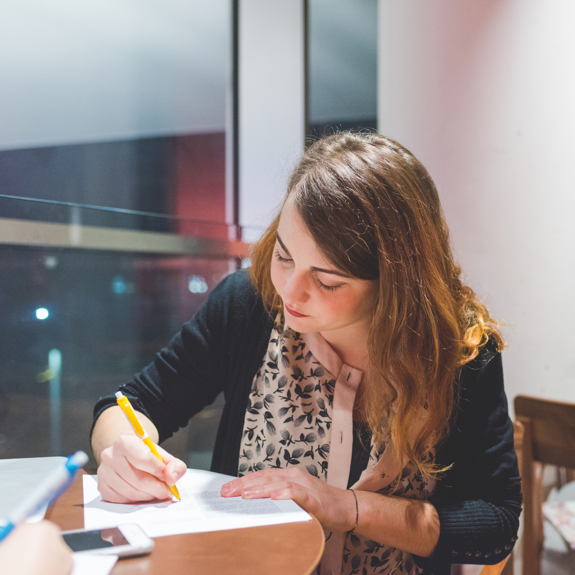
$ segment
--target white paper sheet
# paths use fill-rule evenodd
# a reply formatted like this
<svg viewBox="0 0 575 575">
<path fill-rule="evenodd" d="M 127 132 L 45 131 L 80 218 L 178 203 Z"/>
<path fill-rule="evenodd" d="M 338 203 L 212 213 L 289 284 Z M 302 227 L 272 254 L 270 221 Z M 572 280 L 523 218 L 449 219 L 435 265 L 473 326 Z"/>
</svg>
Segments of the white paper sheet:
<svg viewBox="0 0 575 575">
<path fill-rule="evenodd" d="M 224 498 L 220 496 L 220 487 L 234 477 L 205 471 L 189 469 L 177 485 L 182 501 L 166 501 L 149 504 L 115 504 L 104 502 L 97 489 L 97 477 L 84 475 L 83 479 L 84 495 L 84 520 L 86 529 L 96 529 L 120 525 L 126 523 L 135 523 L 141 526 L 150 538 L 185 533 L 203 532 L 305 521 L 311 520 L 311 516 L 292 501 L 273 501 L 269 499 L 244 500 L 240 497 Z"/>
<path fill-rule="evenodd" d="M 116 555 L 103 555 L 81 554 L 73 554 L 74 565 L 71 575 L 108 575 L 113 568 L 118 558 Z"/>
<path fill-rule="evenodd" d="M 64 456 L 51 457 L 8 459 L 0 461 L 0 527 L 6 524 L 6 518 L 12 510 L 34 491 L 41 482 L 60 465 L 67 460 Z M 44 518 L 48 505 L 47 503 L 32 516 L 28 518 L 27 522 L 37 522 Z"/>
</svg>

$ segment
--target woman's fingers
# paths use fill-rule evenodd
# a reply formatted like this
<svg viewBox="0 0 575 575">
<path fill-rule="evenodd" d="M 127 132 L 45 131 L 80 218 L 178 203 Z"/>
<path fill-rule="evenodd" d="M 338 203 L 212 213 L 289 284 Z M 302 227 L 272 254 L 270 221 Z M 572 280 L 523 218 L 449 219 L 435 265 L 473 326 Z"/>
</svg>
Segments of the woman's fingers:
<svg viewBox="0 0 575 575">
<path fill-rule="evenodd" d="M 225 484 L 221 487 L 220 494 L 225 497 L 241 496 L 245 490 L 256 485 L 271 483 L 280 479 L 281 475 L 273 475 L 268 473 L 269 470 L 262 471 L 250 474 L 241 478 L 235 479 Z"/>
<path fill-rule="evenodd" d="M 221 495 L 229 497 L 234 496 L 240 496 L 245 499 L 270 498 L 274 500 L 292 500 L 305 510 L 313 514 L 320 519 L 325 515 L 323 507 L 327 502 L 322 495 L 326 487 L 321 481 L 304 472 L 297 472 L 293 470 L 269 470 L 272 474 L 265 471 L 254 473 L 225 484 L 221 489 Z"/>
<path fill-rule="evenodd" d="M 242 496 L 244 499 L 269 498 L 277 500 L 285 500 L 290 499 L 295 501 L 299 505 L 303 507 L 308 500 L 308 491 L 302 485 L 288 481 L 277 481 L 279 482 L 269 483 L 257 486 L 249 487 L 243 491 Z"/>
<path fill-rule="evenodd" d="M 140 439 L 134 436 L 122 435 L 112 445 L 101 453 L 101 463 L 98 469 L 98 488 L 104 500 L 119 503 L 125 503 L 139 501 L 148 501 L 154 499 L 169 499 L 171 495 L 166 483 L 172 485 L 185 473 L 186 467 L 184 463 L 172 456 L 163 449 L 159 448 L 160 455 L 168 461 L 167 465 L 158 459 Z"/>
<path fill-rule="evenodd" d="M 108 448 L 102 452 L 100 467 L 109 468 L 124 474 L 129 474 L 133 468 L 143 471 L 162 481 L 163 475 L 165 465 L 156 457 L 151 452 L 147 446 L 136 436 L 126 435 L 122 435 Z"/>
<path fill-rule="evenodd" d="M 315 478 L 297 468 L 284 470 L 280 469 L 274 469 L 259 471 L 234 480 L 223 485 L 221 489 L 221 495 L 227 497 L 238 496 L 243 495 L 246 491 L 253 490 L 257 488 L 269 487 L 277 484 L 288 482 L 305 485 L 312 485 Z"/>
<path fill-rule="evenodd" d="M 140 501 L 148 501 L 158 499 L 168 499 L 171 495 L 166 484 L 155 477 L 145 472 L 141 472 L 125 462 L 115 467 L 106 466 L 104 463 L 98 468 L 98 488 L 104 500 L 116 503 L 126 503 Z"/>
<path fill-rule="evenodd" d="M 160 447 L 158 445 L 158 450 L 164 462 L 165 466 L 163 473 L 163 478 L 166 483 L 171 486 L 175 484 L 180 479 L 181 479 L 187 470 L 186 464 L 182 461 L 176 458 Z"/>
</svg>

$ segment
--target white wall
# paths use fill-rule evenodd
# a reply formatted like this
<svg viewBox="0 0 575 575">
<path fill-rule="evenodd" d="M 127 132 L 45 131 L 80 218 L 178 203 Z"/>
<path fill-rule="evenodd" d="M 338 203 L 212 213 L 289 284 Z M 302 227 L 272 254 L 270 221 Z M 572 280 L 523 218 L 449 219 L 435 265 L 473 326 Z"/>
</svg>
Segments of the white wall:
<svg viewBox="0 0 575 575">
<path fill-rule="evenodd" d="M 379 130 L 403 143 L 423 161 L 437 184 L 453 235 L 454 246 L 470 284 L 484 299 L 495 315 L 506 323 L 505 333 L 510 347 L 503 353 L 508 397 L 523 393 L 575 402 L 575 350 L 572 327 L 575 314 L 572 303 L 575 292 L 575 50 L 575 4 L 569 0 L 485 0 L 474 2 L 455 0 L 379 0 Z"/>
<path fill-rule="evenodd" d="M 304 24 L 302 0 L 242 0 L 240 4 L 239 23 L 239 156 L 240 225 L 248 227 L 244 230 L 244 240 L 251 241 L 260 235 L 260 229 L 253 229 L 248 226 L 265 227 L 270 222 L 284 194 L 288 176 L 295 162 L 303 150 L 304 138 Z"/>
<path fill-rule="evenodd" d="M 224 130 L 229 58 L 230 0 L 101 0 L 89 3 L 72 0 L 20 0 L 16 2 L 3 2 L 0 8 L 0 149 L 101 141 L 139 137 Z"/>
</svg>

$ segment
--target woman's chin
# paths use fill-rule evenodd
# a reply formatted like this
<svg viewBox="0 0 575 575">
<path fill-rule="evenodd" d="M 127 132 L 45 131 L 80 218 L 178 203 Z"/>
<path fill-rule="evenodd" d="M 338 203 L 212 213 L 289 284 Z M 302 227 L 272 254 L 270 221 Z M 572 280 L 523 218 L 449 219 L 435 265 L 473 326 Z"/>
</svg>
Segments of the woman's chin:
<svg viewBox="0 0 575 575">
<path fill-rule="evenodd" d="M 307 326 L 305 320 L 309 318 L 298 318 L 291 316 L 291 318 L 289 313 L 285 313 L 285 322 L 287 326 L 294 331 L 300 333 L 306 333 L 314 331 L 309 324 Z"/>
</svg>

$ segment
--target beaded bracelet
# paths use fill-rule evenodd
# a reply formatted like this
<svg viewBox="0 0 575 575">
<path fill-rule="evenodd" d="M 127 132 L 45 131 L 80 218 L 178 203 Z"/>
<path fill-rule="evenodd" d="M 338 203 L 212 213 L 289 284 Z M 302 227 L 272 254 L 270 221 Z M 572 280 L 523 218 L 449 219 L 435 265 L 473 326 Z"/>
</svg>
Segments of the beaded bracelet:
<svg viewBox="0 0 575 575">
<path fill-rule="evenodd" d="M 348 534 L 352 534 L 355 530 L 358 524 L 359 511 L 358 510 L 358 502 L 356 494 L 354 490 L 353 489 L 349 489 L 347 490 L 351 491 L 354 496 L 355 499 L 356 513 L 355 525 L 354 526 L 351 530 L 347 531 Z"/>
</svg>

